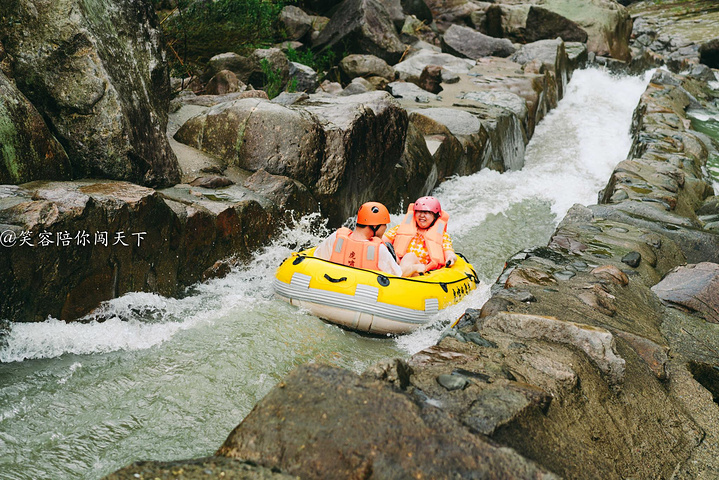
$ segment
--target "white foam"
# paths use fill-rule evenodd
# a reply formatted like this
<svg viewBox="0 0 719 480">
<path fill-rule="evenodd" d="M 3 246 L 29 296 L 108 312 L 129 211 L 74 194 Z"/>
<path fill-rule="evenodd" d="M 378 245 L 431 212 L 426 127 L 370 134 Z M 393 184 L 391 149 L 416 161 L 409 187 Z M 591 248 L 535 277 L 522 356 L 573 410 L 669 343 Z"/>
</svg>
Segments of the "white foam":
<svg viewBox="0 0 719 480">
<path fill-rule="evenodd" d="M 291 229 L 286 231 L 271 245 L 257 252 L 252 262 L 231 272 L 228 276 L 193 286 L 188 296 L 178 299 L 150 293 L 134 292 L 104 303 L 80 322 L 66 322 L 53 318 L 37 323 L 12 323 L 10 331 L 5 340 L 6 346 L 0 350 L 0 362 L 8 362 L 57 357 L 66 353 L 79 354 L 95 354 L 123 350 L 130 351 L 147 349 L 167 341 L 179 332 L 203 324 L 211 323 L 239 305 L 247 311 L 257 308 L 271 300 L 271 280 L 278 265 L 292 251 L 312 245 L 328 234 L 325 224 L 316 213 L 301 218 Z"/>
<path fill-rule="evenodd" d="M 494 171 L 484 170 L 469 176 L 452 178 L 433 192 L 451 215 L 449 233 L 461 235 L 490 215 L 504 212 L 512 205 L 528 199 L 548 201 L 557 220 L 562 218 L 573 204 L 580 203 L 586 205 L 596 203 L 598 191 L 603 188 L 617 163 L 625 159 L 631 145 L 630 129 L 632 114 L 647 84 L 650 74 L 640 77 L 616 77 L 594 68 L 575 72 L 563 100 L 538 125 L 526 151 L 525 168 L 501 174 Z"/>
</svg>

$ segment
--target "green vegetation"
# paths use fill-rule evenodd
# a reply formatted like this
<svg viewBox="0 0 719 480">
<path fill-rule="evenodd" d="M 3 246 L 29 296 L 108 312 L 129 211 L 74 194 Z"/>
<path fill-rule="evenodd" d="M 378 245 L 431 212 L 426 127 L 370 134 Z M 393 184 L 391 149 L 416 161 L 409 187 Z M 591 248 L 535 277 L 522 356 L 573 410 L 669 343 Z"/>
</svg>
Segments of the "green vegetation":
<svg viewBox="0 0 719 480">
<path fill-rule="evenodd" d="M 292 48 L 288 48 L 286 54 L 289 61 L 300 63 L 308 66 L 318 72 L 322 72 L 328 70 L 337 63 L 337 55 L 335 51 L 327 50 L 320 54 L 308 49 L 303 51 L 299 51 Z"/>
<path fill-rule="evenodd" d="M 260 65 L 265 78 L 264 85 L 264 89 L 270 99 L 276 97 L 282 90 L 282 78 L 278 70 L 273 69 L 271 65 L 267 59 L 261 59 Z"/>
<path fill-rule="evenodd" d="M 193 65 L 202 65 L 216 54 L 232 51 L 242 55 L 260 47 L 267 46 L 282 40 L 282 35 L 276 23 L 280 10 L 293 0 L 152 0 L 155 8 L 159 10 L 163 31 L 170 50 L 170 64 L 176 75 L 183 75 L 191 72 Z"/>
</svg>

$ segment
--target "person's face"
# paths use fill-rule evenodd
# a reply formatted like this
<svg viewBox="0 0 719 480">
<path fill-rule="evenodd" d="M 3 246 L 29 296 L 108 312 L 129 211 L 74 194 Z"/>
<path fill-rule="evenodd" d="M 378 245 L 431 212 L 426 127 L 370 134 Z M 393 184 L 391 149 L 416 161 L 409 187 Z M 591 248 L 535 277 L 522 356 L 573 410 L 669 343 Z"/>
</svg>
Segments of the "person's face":
<svg viewBox="0 0 719 480">
<path fill-rule="evenodd" d="M 422 229 L 426 229 L 430 227 L 435 218 L 434 213 L 427 211 L 415 211 L 415 220 L 418 227 Z"/>
</svg>

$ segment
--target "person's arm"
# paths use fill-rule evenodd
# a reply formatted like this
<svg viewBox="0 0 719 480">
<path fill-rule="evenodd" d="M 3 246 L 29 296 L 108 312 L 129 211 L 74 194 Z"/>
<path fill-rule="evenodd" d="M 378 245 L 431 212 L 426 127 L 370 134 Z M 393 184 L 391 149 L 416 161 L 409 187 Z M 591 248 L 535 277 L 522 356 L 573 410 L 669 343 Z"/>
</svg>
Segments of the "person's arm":
<svg viewBox="0 0 719 480">
<path fill-rule="evenodd" d="M 384 242 L 388 242 L 393 244 L 395 237 L 396 239 L 396 234 L 399 227 L 399 225 L 396 226 L 391 228 L 386 231 L 382 238 L 383 243 Z"/>
<path fill-rule="evenodd" d="M 325 260 L 329 260 L 332 255 L 332 249 L 334 245 L 336 238 L 336 232 L 333 232 L 328 238 L 321 242 L 315 250 L 314 257 L 320 258 Z"/>
<path fill-rule="evenodd" d="M 392 256 L 386 246 L 383 243 L 379 248 L 378 268 L 382 271 L 389 274 L 396 276 L 402 276 L 403 273 L 402 269 Z"/>
<path fill-rule="evenodd" d="M 443 238 L 443 248 L 445 259 L 445 265 L 449 267 L 457 262 L 457 257 L 453 249 L 453 243 L 450 236 L 444 231 Z"/>
</svg>

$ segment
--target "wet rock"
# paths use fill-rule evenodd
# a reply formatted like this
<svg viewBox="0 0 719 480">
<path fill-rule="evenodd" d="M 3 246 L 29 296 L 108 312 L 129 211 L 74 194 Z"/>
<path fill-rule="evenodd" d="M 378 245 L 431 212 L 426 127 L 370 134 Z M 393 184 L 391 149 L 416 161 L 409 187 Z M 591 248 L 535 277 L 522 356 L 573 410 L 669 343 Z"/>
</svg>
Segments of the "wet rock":
<svg viewBox="0 0 719 480">
<path fill-rule="evenodd" d="M 9 184 L 19 184 L 35 180 L 48 179 L 62 180 L 71 178 L 71 162 L 61 144 L 53 135 L 41 115 L 32 104 L 3 73 L 0 73 L 0 124 L 13 127 L 5 128 L 0 153 L 0 183 Z"/>
<path fill-rule="evenodd" d="M 553 40 L 542 40 L 521 46 L 519 50 L 510 57 L 511 60 L 524 66 L 524 70 L 535 70 L 537 74 L 543 68 L 553 76 L 555 91 L 546 92 L 552 95 L 553 99 L 549 101 L 552 106 L 556 105 L 557 101 L 563 98 L 564 92 L 570 76 L 568 58 L 565 51 L 564 42 L 560 39 Z M 537 67 L 531 68 L 533 64 Z"/>
<path fill-rule="evenodd" d="M 457 320 L 454 327 L 459 330 L 474 326 L 475 324 L 481 316 L 481 311 L 473 308 L 468 308 Z"/>
<path fill-rule="evenodd" d="M 471 28 L 458 25 L 452 25 L 444 34 L 442 38 L 442 46 L 444 51 L 453 55 L 464 57 L 474 60 L 483 57 L 490 56 L 507 57 L 516 51 L 510 40 L 502 38 L 494 38 L 479 32 Z"/>
<path fill-rule="evenodd" d="M 399 205 L 408 184 L 415 184 L 426 179 L 421 177 L 423 170 L 411 171 L 399 161 L 404 154 L 408 128 L 407 112 L 396 103 L 389 93 L 378 91 L 343 97 L 311 96 L 311 100 L 303 109 L 318 120 L 324 136 L 323 148 L 317 156 L 322 159 L 319 179 L 315 182 L 305 183 L 322 206 L 323 213 L 329 218 L 332 225 L 339 225 L 355 213 L 356 206 L 370 199 L 384 203 L 389 208 Z M 418 191 L 408 196 L 419 195 Z"/>
<path fill-rule="evenodd" d="M 613 316 L 617 313 L 617 308 L 615 303 L 616 297 L 612 295 L 599 285 L 595 284 L 584 288 L 587 289 L 577 295 L 580 300 L 593 309 L 607 316 Z"/>
<path fill-rule="evenodd" d="M 231 434 L 219 450 L 218 455 L 255 462 L 266 467 L 276 467 L 292 475 L 348 478 L 356 476 L 365 477 L 373 471 L 380 471 L 389 478 L 411 477 L 418 474 L 432 478 L 451 476 L 498 475 L 508 478 L 529 476 L 543 479 L 556 478 L 509 449 L 493 447 L 479 436 L 471 434 L 464 425 L 442 410 L 431 406 L 420 407 L 408 396 L 381 382 L 364 379 L 346 370 L 315 364 L 303 366 L 291 373 L 263 399 Z M 463 445 L 461 449 L 446 449 L 447 442 Z"/>
<path fill-rule="evenodd" d="M 236 183 L 226 177 L 222 176 L 211 176 L 209 177 L 199 177 L 192 181 L 189 185 L 196 186 L 214 189 L 228 186 Z"/>
<path fill-rule="evenodd" d="M 669 347 L 658 344 L 646 338 L 627 332 L 617 330 L 616 335 L 620 338 L 626 340 L 629 344 L 644 361 L 656 377 L 660 380 L 666 380 L 668 377 L 667 368 Z"/>
<path fill-rule="evenodd" d="M 484 319 L 483 328 L 493 329 L 512 334 L 520 338 L 531 338 L 557 342 L 571 346 L 585 353 L 606 376 L 610 384 L 617 385 L 623 382 L 625 371 L 625 361 L 617 354 L 613 335 L 608 331 L 604 329 L 562 320 L 556 318 L 512 313 L 500 313 L 494 316 Z"/>
<path fill-rule="evenodd" d="M 362 378 L 381 380 L 394 385 L 398 388 L 404 390 L 411 384 L 410 379 L 413 372 L 412 368 L 404 361 L 399 359 L 393 359 L 380 362 L 372 365 L 362 373 Z"/>
<path fill-rule="evenodd" d="M 283 473 L 275 468 L 262 467 L 256 464 L 223 457 L 207 457 L 195 459 L 164 462 L 154 461 L 138 461 L 103 478 L 105 480 L 167 479 L 180 477 L 185 480 L 199 479 L 248 480 L 298 480 L 299 477 Z"/>
<path fill-rule="evenodd" d="M 41 1 L 32 0 L 20 2 L 2 2 L 2 17 L 15 20 L 3 24 L 2 42 L 6 54 L 13 58 L 11 69 L 18 88 L 41 114 L 49 129 L 62 145 L 72 165 L 72 178 L 111 178 L 154 187 L 171 185 L 180 181 L 180 168 L 166 136 L 170 95 L 168 66 L 157 17 L 150 4 L 124 0 L 110 3 L 101 2 L 88 9 L 81 1 L 45 4 Z M 61 154 L 47 144 L 36 143 L 48 153 L 57 153 L 58 166 L 63 164 Z"/>
<path fill-rule="evenodd" d="M 318 210 L 319 205 L 306 186 L 297 181 L 285 176 L 271 174 L 264 170 L 260 169 L 245 180 L 244 187 L 245 187 L 268 199 L 274 203 L 279 211 L 284 213 L 285 220 L 289 221 L 294 216 L 298 218 L 311 212 Z"/>
<path fill-rule="evenodd" d="M 483 337 L 480 333 L 476 332 L 468 332 L 463 334 L 465 341 L 469 341 L 481 347 L 492 348 L 497 348 L 497 344 L 494 342 Z"/>
<path fill-rule="evenodd" d="M 619 285 L 624 286 L 628 285 L 629 281 L 627 275 L 618 268 L 612 265 L 604 265 L 599 267 L 592 269 L 591 274 L 597 277 L 605 279 L 611 282 Z"/>
<path fill-rule="evenodd" d="M 437 382 L 448 391 L 459 390 L 466 388 L 470 382 L 465 376 L 461 375 L 448 374 L 444 374 L 437 377 Z"/>
<path fill-rule="evenodd" d="M 639 252 L 630 252 L 623 256 L 621 260 L 624 263 L 633 268 L 637 268 L 640 264 L 642 257 Z"/>
<path fill-rule="evenodd" d="M 699 312 L 708 322 L 719 323 L 719 264 L 706 262 L 678 267 L 651 289 L 658 297 L 667 302 L 685 307 L 693 311 Z"/>
<path fill-rule="evenodd" d="M 546 412 L 552 400 L 552 396 L 536 387 L 514 383 L 510 383 L 483 388 L 462 418 L 463 422 L 476 431 L 485 435 L 490 435 L 498 428 L 525 414 L 530 410 L 537 410 Z"/>
<path fill-rule="evenodd" d="M 513 302 L 508 299 L 502 297 L 497 295 L 489 299 L 482 307 L 480 315 L 480 318 L 485 318 L 496 314 L 500 312 L 507 311 L 511 311 L 512 309 Z M 482 327 L 478 323 L 478 327 Z"/>
<path fill-rule="evenodd" d="M 24 185 L 13 194 L 17 202 L 0 208 L 0 223 L 18 234 L 15 246 L 0 249 L 0 264 L 14 275 L 0 278 L 0 286 L 5 293 L 0 299 L 0 317 L 21 321 L 42 321 L 49 315 L 62 320 L 74 320 L 88 313 L 102 302 L 132 291 L 147 291 L 170 295 L 177 294 L 179 287 L 179 240 L 177 234 L 180 227 L 178 219 L 156 191 L 126 182 L 84 181 L 80 182 L 36 182 Z M 39 275 L 43 280 L 40 286 L 37 281 Z M 19 237 L 25 231 L 24 240 Z"/>
<path fill-rule="evenodd" d="M 531 267 L 519 267 L 521 268 L 516 268 L 512 271 L 504 284 L 505 288 L 510 288 L 522 285 L 550 285 L 557 282 L 551 275 Z"/>
</svg>

